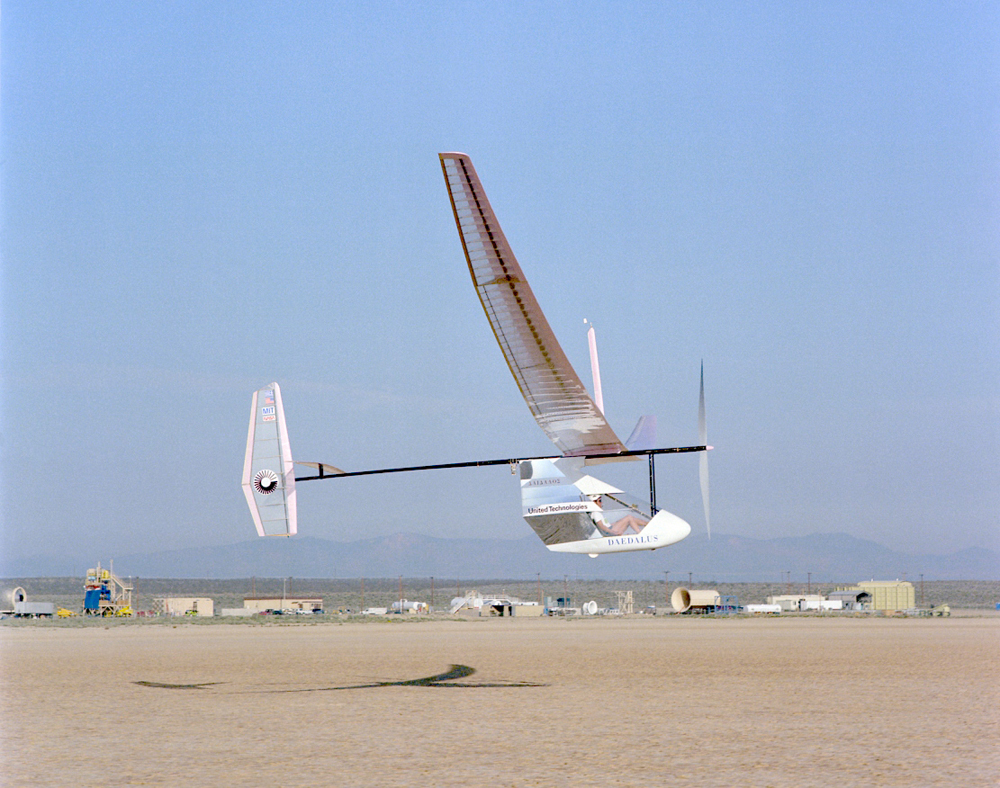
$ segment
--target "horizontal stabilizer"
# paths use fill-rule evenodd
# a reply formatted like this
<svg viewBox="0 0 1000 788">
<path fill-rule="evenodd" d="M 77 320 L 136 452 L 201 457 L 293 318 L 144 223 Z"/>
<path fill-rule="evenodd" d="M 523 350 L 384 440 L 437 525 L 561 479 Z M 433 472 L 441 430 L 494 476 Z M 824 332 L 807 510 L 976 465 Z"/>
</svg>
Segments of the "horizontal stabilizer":
<svg viewBox="0 0 1000 788">
<path fill-rule="evenodd" d="M 275 382 L 253 393 L 242 485 L 259 536 L 288 536 L 297 532 L 297 520 L 294 471 L 279 386 Z"/>
<path fill-rule="evenodd" d="M 319 476 L 323 477 L 327 476 L 344 475 L 346 472 L 334 466 L 328 464 L 316 462 L 304 462 L 296 461 L 295 465 L 313 468 L 319 472 Z"/>
</svg>

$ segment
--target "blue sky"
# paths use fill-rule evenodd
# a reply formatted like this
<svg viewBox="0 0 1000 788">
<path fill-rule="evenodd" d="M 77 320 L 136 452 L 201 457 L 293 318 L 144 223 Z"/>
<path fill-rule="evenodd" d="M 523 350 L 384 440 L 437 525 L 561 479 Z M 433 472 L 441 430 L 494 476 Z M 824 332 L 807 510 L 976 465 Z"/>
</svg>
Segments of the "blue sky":
<svg viewBox="0 0 1000 788">
<path fill-rule="evenodd" d="M 351 469 L 547 453 L 551 449 L 521 399 L 475 297 L 451 214 L 436 153 L 456 149 L 470 154 L 535 294 L 582 379 L 590 381 L 584 317 L 597 324 L 606 411 L 622 436 L 641 413 L 657 413 L 664 445 L 695 443 L 699 363 L 705 360 L 715 532 L 761 537 L 842 531 L 916 553 L 1000 546 L 1000 165 L 1000 12 L 994 4 L 746 3 L 40 3 L 9 0 L 0 15 L 0 131 L 2 135 L 2 551 L 7 558 L 49 553 L 94 560 L 149 550 L 238 542 L 255 534 L 239 486 L 251 391 L 274 379 L 282 385 L 294 456 Z M 302 484 L 299 532 L 325 539 L 352 539 L 394 531 L 518 538 L 528 534 L 511 474 L 500 468 Z M 659 460 L 658 502 L 703 529 L 694 456 Z M 634 467 L 618 479 L 643 496 L 646 469 Z"/>
</svg>

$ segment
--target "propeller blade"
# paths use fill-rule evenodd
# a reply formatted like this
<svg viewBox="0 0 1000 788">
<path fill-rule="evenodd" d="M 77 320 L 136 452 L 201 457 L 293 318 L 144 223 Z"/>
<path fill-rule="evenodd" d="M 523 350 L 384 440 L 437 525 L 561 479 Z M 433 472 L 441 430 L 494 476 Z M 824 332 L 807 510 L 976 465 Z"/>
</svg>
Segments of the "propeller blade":
<svg viewBox="0 0 1000 788">
<path fill-rule="evenodd" d="M 699 472 L 701 491 L 703 502 L 706 526 L 708 536 L 710 540 L 710 515 L 709 492 L 708 459 L 708 454 L 707 450 L 700 454 Z M 704 387 L 704 366 L 702 361 L 701 369 L 698 420 L 699 442 L 707 448 L 707 428 Z"/>
</svg>

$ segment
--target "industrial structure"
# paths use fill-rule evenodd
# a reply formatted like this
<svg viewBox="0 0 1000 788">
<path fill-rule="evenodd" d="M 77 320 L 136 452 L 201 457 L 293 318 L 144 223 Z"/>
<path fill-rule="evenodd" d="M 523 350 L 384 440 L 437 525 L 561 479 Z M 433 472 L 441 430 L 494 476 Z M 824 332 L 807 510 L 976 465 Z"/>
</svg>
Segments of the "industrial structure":
<svg viewBox="0 0 1000 788">
<path fill-rule="evenodd" d="M 27 601 L 27 596 L 24 588 L 19 586 L 12 588 L 3 590 L 2 595 L 0 595 L 0 614 L 12 615 L 15 613 L 17 604 Z"/>
<path fill-rule="evenodd" d="M 88 569 L 84 587 L 85 592 L 84 603 L 84 613 L 88 615 L 111 616 L 132 616 L 132 597 L 133 587 L 123 581 L 113 573 L 113 562 L 110 569 L 103 569 L 99 562 L 96 568 Z"/>
<path fill-rule="evenodd" d="M 633 594 L 632 590 L 620 590 L 614 592 L 617 597 L 617 609 L 620 615 L 631 615 L 634 611 L 634 607 Z"/>
<path fill-rule="evenodd" d="M 692 590 L 682 587 L 678 587 L 671 593 L 671 605 L 675 612 L 679 613 L 708 612 L 712 611 L 721 604 L 721 596 L 717 590 Z"/>
<path fill-rule="evenodd" d="M 865 611 L 884 612 L 916 612 L 914 588 L 911 583 L 904 581 L 874 581 L 860 582 L 852 588 L 841 588 L 826 595 L 808 593 L 798 594 L 789 593 L 769 596 L 764 605 L 754 604 L 741 607 L 735 597 L 724 597 L 714 590 L 690 590 L 678 586 L 671 595 L 671 604 L 675 613 L 713 613 L 741 611 L 754 614 L 766 613 L 773 614 L 785 612 L 861 612 Z"/>
</svg>

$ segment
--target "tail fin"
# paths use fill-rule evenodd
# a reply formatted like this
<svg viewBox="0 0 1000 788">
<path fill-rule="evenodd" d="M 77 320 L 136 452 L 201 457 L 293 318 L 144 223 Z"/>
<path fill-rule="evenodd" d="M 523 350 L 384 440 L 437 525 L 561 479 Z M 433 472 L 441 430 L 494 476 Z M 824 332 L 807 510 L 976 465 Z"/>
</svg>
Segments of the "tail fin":
<svg viewBox="0 0 1000 788">
<path fill-rule="evenodd" d="M 700 484 L 704 509 L 707 536 L 710 540 L 710 516 L 708 460 L 707 449 L 700 454 L 699 467 Z M 704 369 L 703 362 L 701 368 L 698 418 L 699 442 L 707 447 L 707 428 L 704 387 Z"/>
<path fill-rule="evenodd" d="M 297 532 L 297 519 L 294 470 L 279 386 L 276 382 L 260 389 L 253 394 L 246 453 L 242 479 L 242 486 L 259 536 L 290 536 Z"/>
<path fill-rule="evenodd" d="M 642 415 L 639 419 L 636 425 L 625 444 L 627 449 L 632 451 L 636 451 L 655 448 L 657 444 L 657 420 L 655 415 Z"/>
</svg>

